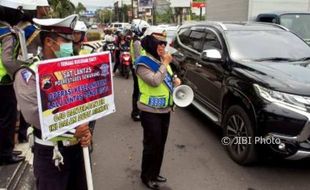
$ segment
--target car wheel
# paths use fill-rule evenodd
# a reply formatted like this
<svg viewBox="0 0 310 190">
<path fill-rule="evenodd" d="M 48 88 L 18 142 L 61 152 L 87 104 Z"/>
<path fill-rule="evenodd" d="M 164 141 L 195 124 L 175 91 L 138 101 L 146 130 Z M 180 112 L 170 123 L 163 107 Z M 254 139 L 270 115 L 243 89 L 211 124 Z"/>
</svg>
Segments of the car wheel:
<svg viewBox="0 0 310 190">
<path fill-rule="evenodd" d="M 226 113 L 224 117 L 223 124 L 223 132 L 224 138 L 229 138 L 229 140 L 225 147 L 229 155 L 233 160 L 239 164 L 243 165 L 247 165 L 255 162 L 257 158 L 256 147 L 254 143 L 255 132 L 254 127 L 251 120 L 249 116 L 241 106 L 235 105 L 230 107 Z"/>
</svg>

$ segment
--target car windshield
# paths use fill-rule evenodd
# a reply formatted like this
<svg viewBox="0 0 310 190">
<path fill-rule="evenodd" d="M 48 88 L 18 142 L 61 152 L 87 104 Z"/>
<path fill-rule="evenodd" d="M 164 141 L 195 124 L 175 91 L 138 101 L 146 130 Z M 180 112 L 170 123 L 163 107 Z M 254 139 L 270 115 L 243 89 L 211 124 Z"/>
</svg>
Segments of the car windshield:
<svg viewBox="0 0 310 190">
<path fill-rule="evenodd" d="M 295 33 L 305 40 L 305 41 L 310 42 L 310 14 L 285 14 L 280 17 L 280 24 L 284 26 L 290 30 L 291 31 Z"/>
<path fill-rule="evenodd" d="M 299 60 L 310 56 L 310 47 L 303 41 L 295 35 L 289 32 L 283 31 L 268 30 L 264 31 L 252 30 L 247 31 L 225 31 L 226 35 L 227 43 L 230 55 L 232 59 L 239 60 L 272 60 L 277 61 L 292 60 L 290 61 Z"/>
</svg>

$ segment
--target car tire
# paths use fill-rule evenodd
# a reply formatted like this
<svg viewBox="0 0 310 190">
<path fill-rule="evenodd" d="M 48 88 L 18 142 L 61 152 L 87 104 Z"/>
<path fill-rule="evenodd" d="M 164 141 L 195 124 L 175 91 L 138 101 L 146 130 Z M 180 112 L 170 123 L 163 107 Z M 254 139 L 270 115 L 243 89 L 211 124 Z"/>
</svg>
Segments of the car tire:
<svg viewBox="0 0 310 190">
<path fill-rule="evenodd" d="M 227 141 L 223 142 L 228 153 L 232 160 L 241 165 L 246 165 L 253 164 L 257 159 L 257 155 L 256 146 L 254 142 L 255 135 L 255 131 L 253 123 L 250 117 L 247 113 L 240 105 L 235 105 L 230 107 L 227 111 L 224 116 L 223 123 L 223 132 L 224 138 L 229 139 L 228 144 Z"/>
</svg>

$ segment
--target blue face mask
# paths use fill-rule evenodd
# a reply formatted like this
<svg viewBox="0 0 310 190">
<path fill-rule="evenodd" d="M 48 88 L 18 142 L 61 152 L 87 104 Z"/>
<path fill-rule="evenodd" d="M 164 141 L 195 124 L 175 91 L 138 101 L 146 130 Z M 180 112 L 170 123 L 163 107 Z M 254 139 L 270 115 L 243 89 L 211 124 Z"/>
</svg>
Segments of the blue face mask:
<svg viewBox="0 0 310 190">
<path fill-rule="evenodd" d="M 71 42 L 69 43 L 64 43 L 60 44 L 60 48 L 59 51 L 56 51 L 54 52 L 57 58 L 69 57 L 73 55 L 73 43 Z"/>
</svg>

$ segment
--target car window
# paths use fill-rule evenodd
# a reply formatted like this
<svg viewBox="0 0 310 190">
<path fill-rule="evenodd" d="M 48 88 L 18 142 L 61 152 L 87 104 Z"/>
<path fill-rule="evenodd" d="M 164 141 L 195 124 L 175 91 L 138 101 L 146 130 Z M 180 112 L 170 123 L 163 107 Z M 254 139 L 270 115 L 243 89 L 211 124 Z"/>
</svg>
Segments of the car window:
<svg viewBox="0 0 310 190">
<path fill-rule="evenodd" d="M 190 41 L 188 37 L 191 31 L 190 28 L 184 28 L 180 30 L 179 33 L 179 38 L 182 43 L 187 46 L 189 45 Z"/>
<path fill-rule="evenodd" d="M 232 59 L 237 60 L 255 60 L 271 58 L 282 58 L 296 60 L 310 56 L 310 49 L 308 45 L 294 34 L 290 32 L 282 31 L 275 30 L 275 31 L 262 30 L 260 31 L 226 31 L 225 34 L 227 41 L 226 40 L 229 53 Z"/>
<path fill-rule="evenodd" d="M 203 39 L 205 35 L 205 32 L 203 31 L 197 31 L 193 30 L 190 34 L 189 39 L 189 44 L 188 46 L 193 49 L 199 52 L 202 52 Z"/>
<path fill-rule="evenodd" d="M 203 50 L 212 49 L 220 49 L 218 50 L 222 49 L 221 45 L 218 38 L 215 33 L 211 31 L 207 31 L 206 34 L 206 35 L 203 46 Z"/>
</svg>

